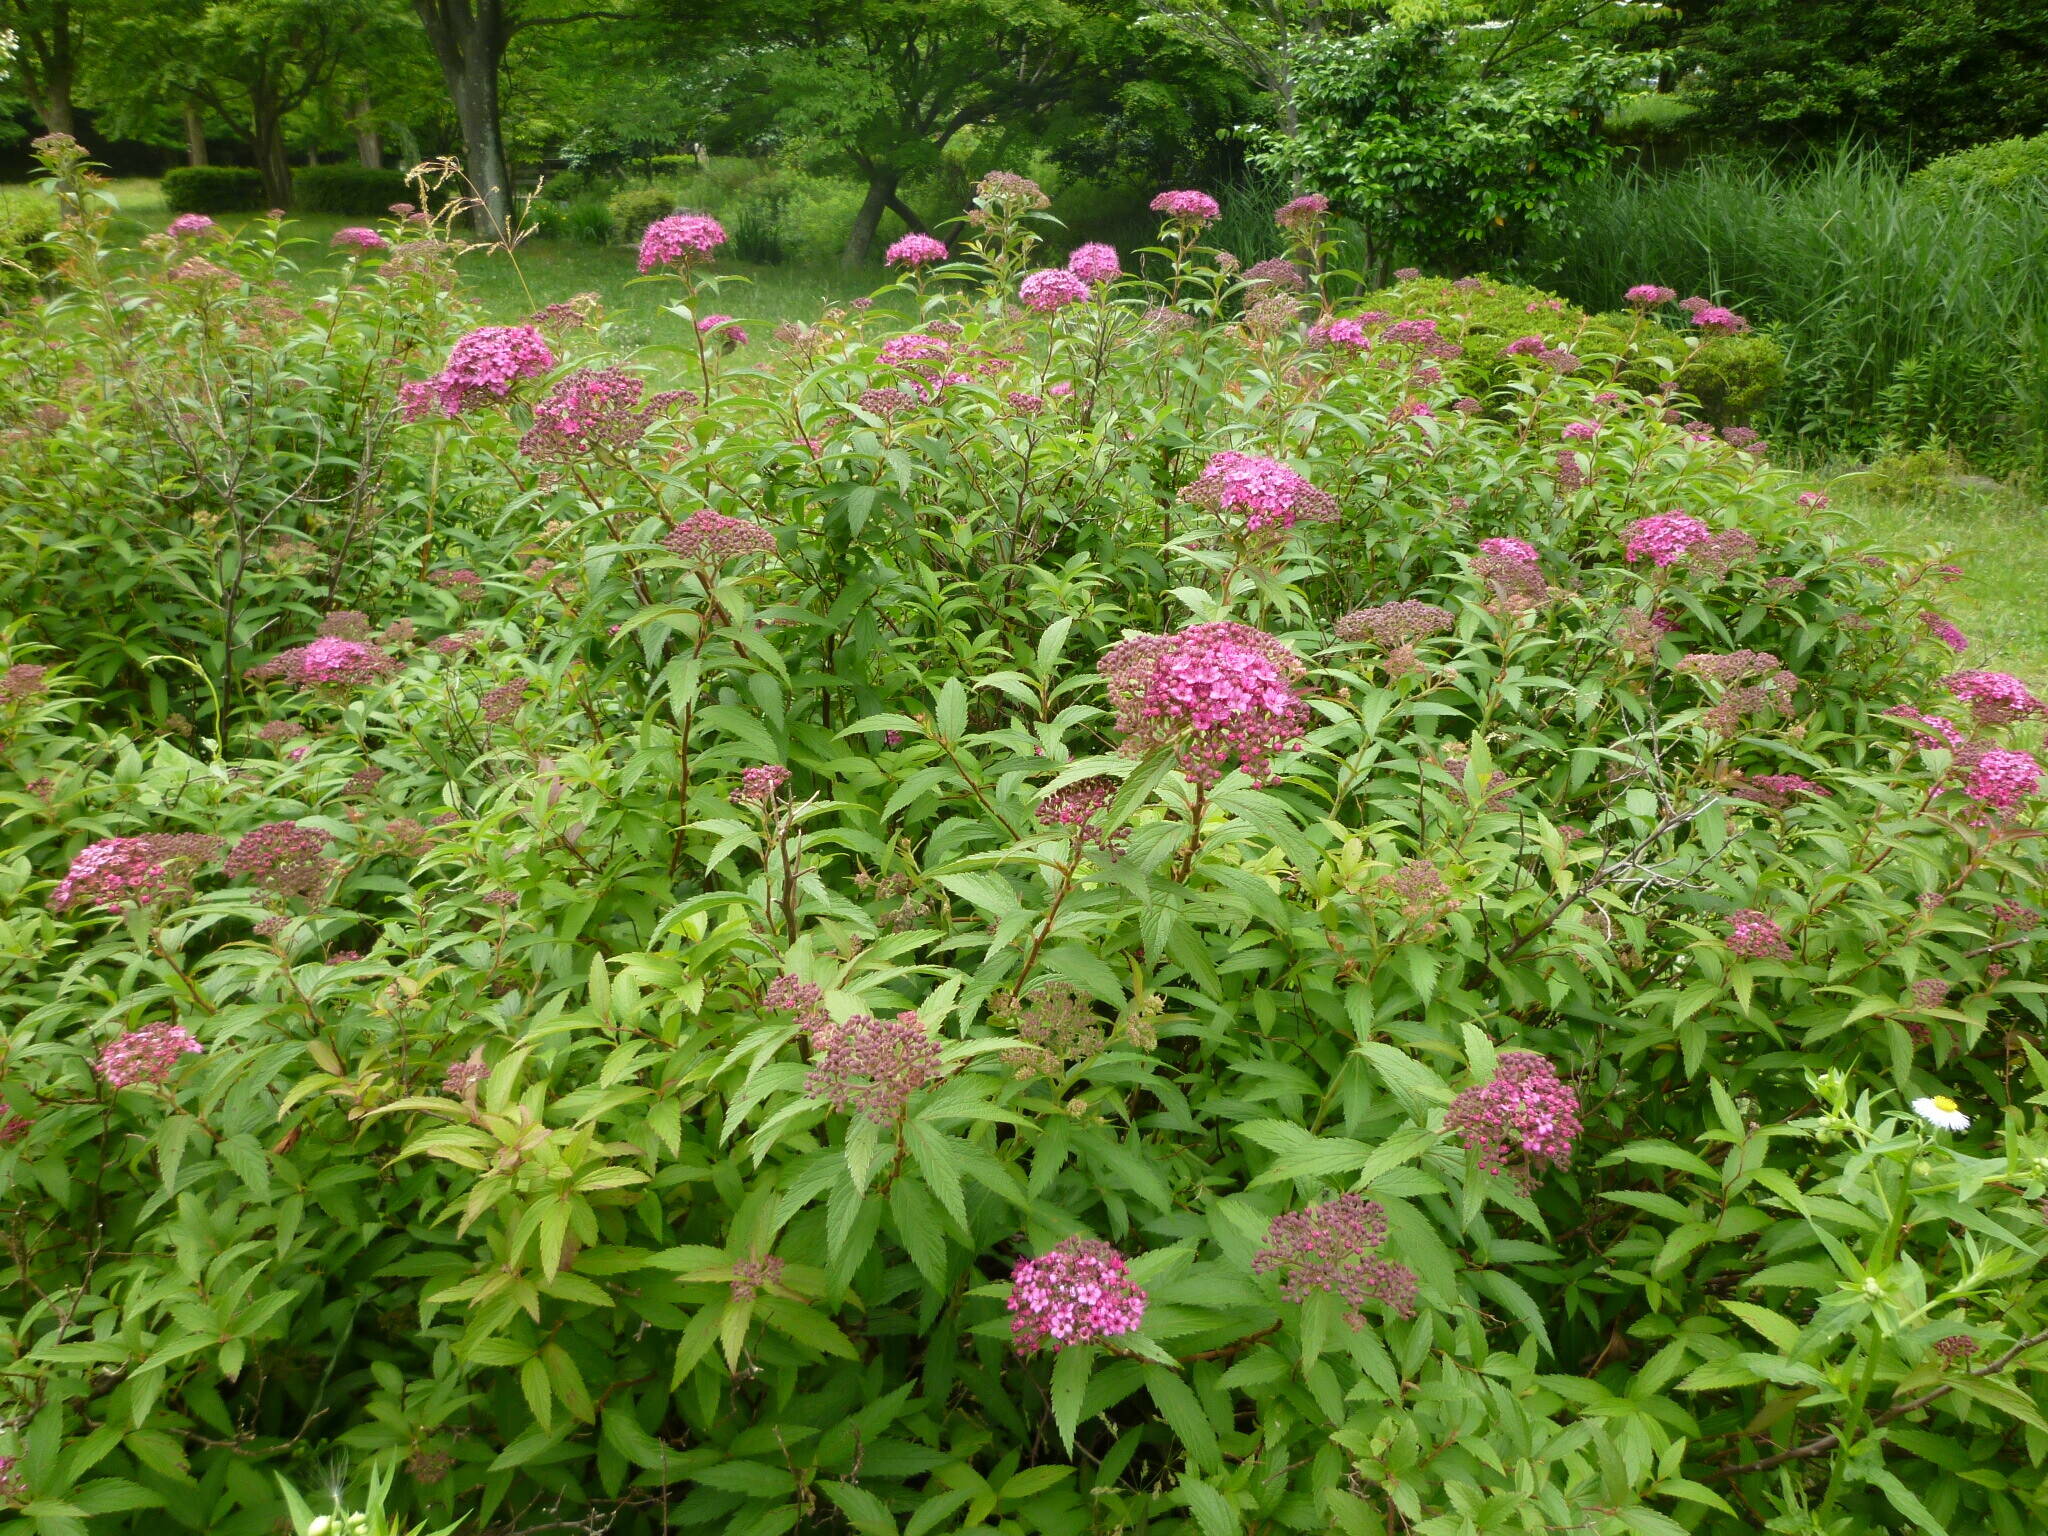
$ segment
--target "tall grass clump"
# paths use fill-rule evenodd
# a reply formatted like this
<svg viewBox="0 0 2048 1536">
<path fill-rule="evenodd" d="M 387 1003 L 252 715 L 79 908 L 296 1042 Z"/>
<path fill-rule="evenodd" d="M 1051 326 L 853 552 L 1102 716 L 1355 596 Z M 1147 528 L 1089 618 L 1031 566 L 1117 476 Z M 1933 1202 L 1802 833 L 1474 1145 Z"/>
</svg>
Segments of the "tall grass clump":
<svg viewBox="0 0 2048 1536">
<path fill-rule="evenodd" d="M 1630 284 L 1654 280 L 1726 302 L 1776 333 L 1788 351 L 1789 379 L 1766 426 L 1818 449 L 1867 453 L 1889 445 L 1953 444 L 1980 468 L 2039 477 L 2048 466 L 2048 191 L 2023 185 L 2000 191 L 1942 198 L 1910 182 L 1899 162 L 1870 148 L 1846 148 L 1798 167 L 1732 157 L 1704 158 L 1675 173 L 1622 171 L 1590 184 L 1557 235 L 1524 251 L 1531 273 L 1582 304 L 1610 308 Z"/>
</svg>

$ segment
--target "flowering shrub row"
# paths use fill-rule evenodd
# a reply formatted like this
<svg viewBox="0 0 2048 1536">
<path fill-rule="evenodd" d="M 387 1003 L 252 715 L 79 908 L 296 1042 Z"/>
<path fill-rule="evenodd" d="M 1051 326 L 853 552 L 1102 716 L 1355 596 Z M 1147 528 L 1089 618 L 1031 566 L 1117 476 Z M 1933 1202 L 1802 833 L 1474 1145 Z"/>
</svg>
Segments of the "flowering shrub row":
<svg viewBox="0 0 2048 1536">
<path fill-rule="evenodd" d="M 484 1530 L 1616 1533 L 2031 1529 L 2039 1520 L 2044 1217 L 2039 698 L 1973 659 L 1940 607 L 1946 569 L 1857 547 L 1737 427 L 1708 425 L 1672 380 L 1740 325 L 1644 291 L 1622 327 L 1543 305 L 1472 381 L 1473 310 L 1501 292 L 1409 276 L 1369 302 L 1330 264 L 1315 196 L 1277 210 L 1294 253 L 1262 273 L 1204 245 L 1213 200 L 1165 191 L 1158 247 L 1048 259 L 1041 192 L 998 172 L 958 235 L 899 241 L 890 291 L 778 331 L 770 361 L 737 363 L 716 222 L 681 214 L 648 226 L 639 266 L 673 293 L 664 365 L 616 354 L 592 304 L 479 328 L 452 289 L 448 232 L 402 208 L 318 301 L 281 298 L 287 229 L 227 240 L 201 220 L 125 264 L 101 249 L 84 171 L 56 144 L 68 291 L 0 331 L 1 478 L 26 558 L 1 587 L 16 622 L 0 692 L 5 962 L 0 1488 L 24 1530 L 72 1533 L 96 1516 L 254 1534 L 289 1512 L 276 1478 L 372 1477 L 379 1509 Z"/>
</svg>

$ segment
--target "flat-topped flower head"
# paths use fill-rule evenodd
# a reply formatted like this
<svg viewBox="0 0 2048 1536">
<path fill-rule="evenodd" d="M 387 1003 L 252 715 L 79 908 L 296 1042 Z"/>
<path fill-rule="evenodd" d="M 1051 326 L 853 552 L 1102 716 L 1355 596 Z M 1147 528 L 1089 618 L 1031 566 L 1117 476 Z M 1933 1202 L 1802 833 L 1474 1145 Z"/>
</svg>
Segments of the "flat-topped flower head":
<svg viewBox="0 0 2048 1536">
<path fill-rule="evenodd" d="M 207 215 L 195 213 L 185 213 L 174 217 L 166 227 L 166 233 L 175 239 L 184 240 L 212 237 L 220 232 L 216 221 Z"/>
<path fill-rule="evenodd" d="M 1035 813 L 1039 821 L 1045 825 L 1068 827 L 1085 836 L 1088 830 L 1113 801 L 1119 785 L 1117 780 L 1104 774 L 1074 782 L 1048 794 L 1038 802 Z"/>
<path fill-rule="evenodd" d="M 1762 912 L 1751 908 L 1732 914 L 1728 921 L 1729 931 L 1724 944 L 1730 954 L 1742 959 L 1763 959 L 1791 961 L 1794 956 L 1778 924 Z"/>
<path fill-rule="evenodd" d="M 1954 1132 L 1967 1131 L 1972 1123 L 1971 1117 L 1962 1112 L 1957 1101 L 1944 1095 L 1917 1098 L 1911 1101 L 1912 1110 L 1929 1124 L 1939 1129 Z"/>
<path fill-rule="evenodd" d="M 1577 1091 L 1559 1079 L 1553 1065 L 1541 1055 L 1523 1050 L 1500 1053 L 1494 1076 L 1485 1083 L 1466 1088 L 1456 1096 L 1446 1116 L 1445 1129 L 1458 1135 L 1476 1155 L 1481 1169 L 1499 1174 L 1513 1168 L 1523 1183 L 1533 1182 L 1533 1171 L 1547 1166 L 1566 1167 L 1581 1131 Z"/>
<path fill-rule="evenodd" d="M 2040 765 L 2028 752 L 1993 748 L 1983 751 L 1977 758 L 1964 785 L 1964 794 L 1987 808 L 2008 813 L 2019 809 L 2024 802 L 2039 793 L 2043 771 Z"/>
<path fill-rule="evenodd" d="M 1625 302 L 1634 307 L 1647 309 L 1673 302 L 1677 297 L 1675 289 L 1655 284 L 1639 284 L 1629 288 L 1624 295 Z"/>
<path fill-rule="evenodd" d="M 1786 808 L 1799 798 L 1832 798 L 1832 791 L 1800 775 L 1789 774 L 1744 775 L 1728 787 L 1731 796 L 1778 809 Z"/>
<path fill-rule="evenodd" d="M 1709 305 L 1692 312 L 1692 324 L 1711 334 L 1732 335 L 1749 330 L 1749 323 L 1743 316 L 1723 306 Z"/>
<path fill-rule="evenodd" d="M 925 233 L 910 233 L 890 244 L 885 253 L 886 265 L 914 268 L 945 261 L 948 257 L 948 247 L 941 241 Z"/>
<path fill-rule="evenodd" d="M 643 234 L 639 250 L 638 269 L 643 275 L 661 266 L 676 265 L 686 267 L 709 260 L 715 251 L 727 241 L 727 232 L 716 219 L 701 215 L 675 214 L 653 221 Z"/>
<path fill-rule="evenodd" d="M 1417 1284 L 1413 1271 L 1373 1253 L 1386 1242 L 1388 1227 L 1383 1207 L 1352 1192 L 1308 1208 L 1274 1217 L 1251 1266 L 1255 1274 L 1282 1271 L 1281 1294 L 1286 1301 L 1303 1302 L 1315 1291 L 1336 1295 L 1344 1304 L 1347 1323 L 1354 1328 L 1363 1327 L 1368 1303 L 1380 1301 L 1401 1317 L 1414 1316 Z"/>
<path fill-rule="evenodd" d="M 161 1021 L 127 1033 L 103 1047 L 94 1061 L 93 1071 L 109 1088 L 120 1089 L 140 1083 L 164 1084 L 183 1056 L 203 1053 L 203 1047 L 185 1026 Z"/>
<path fill-rule="evenodd" d="M 1522 540 L 1508 537 L 1496 537 L 1482 540 L 1478 548 L 1482 554 L 1499 559 L 1530 564 L 1538 563 L 1541 555 L 1533 546 Z"/>
<path fill-rule="evenodd" d="M 454 418 L 479 401 L 505 398 L 518 380 L 542 375 L 555 365 L 556 357 L 539 331 L 530 326 L 480 327 L 457 340 L 442 371 L 433 379 L 401 389 L 401 401 L 409 416 L 416 416 L 428 401 L 438 405 L 443 414 Z"/>
<path fill-rule="evenodd" d="M 771 531 L 749 520 L 703 509 L 677 524 L 661 541 L 663 548 L 690 560 L 719 564 L 752 553 L 767 553 L 775 550 L 775 538 Z"/>
<path fill-rule="evenodd" d="M 1020 282 L 1019 297 L 1028 308 L 1043 313 L 1050 313 L 1087 299 L 1089 295 L 1088 285 L 1071 271 L 1055 268 L 1038 270 L 1026 275 Z"/>
<path fill-rule="evenodd" d="M 1100 661 L 1128 753 L 1139 755 L 1164 744 L 1174 748 L 1182 771 L 1198 786 L 1208 787 L 1221 779 L 1233 761 L 1257 783 L 1272 778 L 1272 756 L 1298 742 L 1308 723 L 1308 708 L 1296 690 L 1304 664 L 1283 642 L 1243 624 L 1228 621 L 1196 625 L 1168 636 L 1136 635 L 1113 647 Z"/>
<path fill-rule="evenodd" d="M 878 1125 L 889 1126 L 899 1120 L 912 1092 L 940 1081 L 948 1074 L 938 1044 L 924 1027 L 915 1011 L 906 1010 L 887 1020 L 860 1013 L 838 1024 L 816 1010 L 800 1017 L 813 1049 L 812 1067 L 804 1082 L 804 1094 L 830 1103 L 839 1112 L 857 1111 Z"/>
<path fill-rule="evenodd" d="M 285 821 L 262 825 L 241 836 L 222 867 L 227 878 L 246 881 L 275 896 L 316 900 L 324 894 L 339 864 L 325 853 L 331 838 L 327 832 Z"/>
<path fill-rule="evenodd" d="M 1404 600 L 1348 612 L 1336 621 L 1335 631 L 1340 639 L 1354 642 L 1369 641 L 1386 650 L 1452 630 L 1456 622 L 1453 614 L 1444 608 L 1415 600 Z"/>
<path fill-rule="evenodd" d="M 390 249 L 390 241 L 375 229 L 359 226 L 349 226 L 336 231 L 330 240 L 330 247 L 354 249 L 366 254 Z"/>
<path fill-rule="evenodd" d="M 659 392 L 642 407 L 643 381 L 619 367 L 579 369 L 565 377 L 533 409 L 533 424 L 520 440 L 520 453 L 541 463 L 570 463 L 596 455 L 620 453 L 636 445 L 658 418 L 678 402 L 694 403 L 697 397 L 685 391 Z"/>
<path fill-rule="evenodd" d="M 729 352 L 747 344 L 748 334 L 732 315 L 714 314 L 699 318 L 694 329 L 701 335 L 707 336 Z"/>
<path fill-rule="evenodd" d="M 369 686 L 397 672 L 400 663 L 373 643 L 323 635 L 305 645 L 286 650 L 250 671 L 251 677 L 279 677 L 297 688 L 343 691 Z"/>
<path fill-rule="evenodd" d="M 1123 1256 L 1099 1238 L 1070 1237 L 1040 1257 L 1019 1262 L 1012 1274 L 1013 1291 L 1007 1305 L 1012 1315 L 1013 1340 L 1020 1353 L 1029 1354 L 1048 1345 L 1055 1350 L 1135 1332 L 1142 1323 L 1148 1294 L 1133 1281 Z"/>
<path fill-rule="evenodd" d="M 1197 228 L 1220 217 L 1220 207 L 1214 198 L 1200 190 L 1166 190 L 1156 195 L 1149 205 L 1151 211 L 1165 215 L 1168 219 Z"/>
<path fill-rule="evenodd" d="M 1122 276 L 1119 254 L 1112 245 L 1092 241 L 1079 247 L 1070 255 L 1067 265 L 1068 271 L 1091 287 L 1114 282 Z"/>
<path fill-rule="evenodd" d="M 99 840 L 80 851 L 48 900 L 52 910 L 61 912 L 83 902 L 111 911 L 127 906 L 144 907 L 179 902 L 191 894 L 196 876 L 218 853 L 221 839 L 203 834 L 159 833 Z"/>
<path fill-rule="evenodd" d="M 733 803 L 765 806 L 771 803 L 792 775 L 787 768 L 776 764 L 750 766 L 742 772 L 740 785 L 730 794 Z"/>
<path fill-rule="evenodd" d="M 1327 196 L 1319 193 L 1309 193 L 1294 199 L 1275 210 L 1274 221 L 1277 226 L 1293 233 L 1309 233 L 1316 230 L 1329 213 L 1331 205 Z"/>
<path fill-rule="evenodd" d="M 1004 171 L 993 171 L 984 176 L 975 186 L 976 199 L 1006 214 L 1041 211 L 1050 207 L 1050 199 L 1035 181 L 1015 173 Z"/>
<path fill-rule="evenodd" d="M 1997 726 L 2045 713 L 2043 704 L 2019 678 L 2002 672 L 1977 670 L 1957 672 L 1941 680 L 1952 695 L 1970 706 L 1973 719 L 1979 726 Z"/>
<path fill-rule="evenodd" d="M 1647 557 L 1659 568 L 1673 565 L 1690 550 L 1710 538 L 1712 530 L 1701 520 L 1679 512 L 1668 512 L 1640 519 L 1631 524 L 1627 530 L 1625 557 L 1631 563 Z"/>
<path fill-rule="evenodd" d="M 1273 459 L 1226 450 L 1212 455 L 1199 478 L 1181 491 L 1181 500 L 1226 515 L 1242 515 L 1246 533 L 1290 529 L 1298 522 L 1334 522 L 1339 516 L 1335 501 L 1291 468 Z"/>
</svg>

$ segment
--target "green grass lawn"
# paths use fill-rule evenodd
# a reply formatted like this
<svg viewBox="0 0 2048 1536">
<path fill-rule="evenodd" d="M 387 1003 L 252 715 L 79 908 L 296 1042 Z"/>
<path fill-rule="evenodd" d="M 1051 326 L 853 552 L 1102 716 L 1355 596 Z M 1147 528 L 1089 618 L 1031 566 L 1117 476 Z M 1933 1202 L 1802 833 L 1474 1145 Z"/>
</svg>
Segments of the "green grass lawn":
<svg viewBox="0 0 2048 1536">
<path fill-rule="evenodd" d="M 1973 642 L 1964 664 L 2013 672 L 2040 691 L 2048 692 L 2048 532 L 2048 503 L 2015 491 L 1950 489 L 1901 502 L 1870 495 L 1858 486 L 1855 477 L 1842 477 L 1829 486 L 1837 506 L 1883 547 L 1915 555 L 1936 551 L 1962 568 L 1964 575 L 1934 600 Z"/>
</svg>

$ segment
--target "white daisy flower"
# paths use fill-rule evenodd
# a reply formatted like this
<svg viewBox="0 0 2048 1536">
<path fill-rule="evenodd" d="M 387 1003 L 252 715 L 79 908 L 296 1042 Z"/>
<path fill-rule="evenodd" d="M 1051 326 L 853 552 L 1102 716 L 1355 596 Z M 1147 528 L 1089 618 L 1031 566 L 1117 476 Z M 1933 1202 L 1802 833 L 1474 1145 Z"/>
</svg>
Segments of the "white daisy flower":
<svg viewBox="0 0 2048 1536">
<path fill-rule="evenodd" d="M 1968 1130 L 1972 1122 L 1969 1116 L 1961 1112 L 1957 1102 L 1945 1096 L 1917 1098 L 1910 1103 L 1913 1111 L 1930 1124 L 1940 1129 L 1959 1132 Z"/>
</svg>

